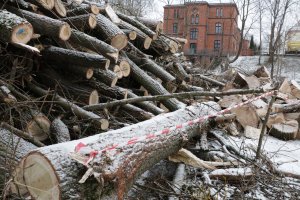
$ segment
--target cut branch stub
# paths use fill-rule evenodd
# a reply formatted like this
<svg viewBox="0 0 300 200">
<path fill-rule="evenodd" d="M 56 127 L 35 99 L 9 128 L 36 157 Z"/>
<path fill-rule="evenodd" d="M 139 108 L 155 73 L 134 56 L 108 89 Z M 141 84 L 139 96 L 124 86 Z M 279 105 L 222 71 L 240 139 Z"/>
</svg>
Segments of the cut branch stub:
<svg viewBox="0 0 300 200">
<path fill-rule="evenodd" d="M 29 22 L 22 18 L 5 10 L 0 10 L 0 40 L 4 42 L 20 43 L 24 43 L 25 44 L 31 40 L 33 34 L 33 30 L 32 26 Z"/>
</svg>

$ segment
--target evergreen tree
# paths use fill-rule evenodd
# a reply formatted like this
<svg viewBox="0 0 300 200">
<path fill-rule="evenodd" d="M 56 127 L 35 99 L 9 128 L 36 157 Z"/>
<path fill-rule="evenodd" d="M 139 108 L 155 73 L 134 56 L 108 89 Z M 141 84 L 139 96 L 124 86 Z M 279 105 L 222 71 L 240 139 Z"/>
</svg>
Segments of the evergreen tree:
<svg viewBox="0 0 300 200">
<path fill-rule="evenodd" d="M 254 37 L 252 34 L 250 42 L 250 49 L 255 50 L 256 50 L 256 45 L 254 41 Z"/>
</svg>

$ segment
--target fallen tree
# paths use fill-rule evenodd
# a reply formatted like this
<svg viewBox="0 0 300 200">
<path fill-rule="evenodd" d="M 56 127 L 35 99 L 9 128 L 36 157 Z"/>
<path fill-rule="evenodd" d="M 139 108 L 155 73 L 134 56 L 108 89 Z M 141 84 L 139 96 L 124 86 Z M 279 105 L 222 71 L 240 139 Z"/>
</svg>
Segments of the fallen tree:
<svg viewBox="0 0 300 200">
<path fill-rule="evenodd" d="M 33 198 L 52 199 L 80 199 L 84 198 L 123 199 L 136 178 L 142 173 L 161 160 L 178 151 L 185 143 L 189 139 L 198 135 L 201 131 L 205 129 L 208 121 L 203 121 L 196 125 L 190 121 L 200 117 L 212 114 L 221 109 L 214 101 L 201 104 L 197 104 L 162 116 L 158 116 L 150 120 L 133 125 L 117 130 L 111 131 L 79 140 L 50 146 L 33 151 L 24 157 L 17 170 L 15 177 L 19 177 L 21 173 L 25 179 L 13 181 L 20 182 L 27 186 L 29 193 Z M 78 165 L 75 160 L 71 160 L 70 153 L 74 159 L 84 162 L 85 156 L 95 151 L 93 150 L 100 150 L 95 158 L 89 165 L 89 171 L 94 177 L 88 179 L 83 185 L 78 183 L 82 176 L 83 165 Z M 79 147 L 81 143 L 89 145 L 83 149 L 80 154 L 74 154 L 75 146 Z M 175 131 L 167 131 L 170 127 L 178 127 Z M 190 126 L 177 126 L 187 122 L 189 122 Z M 163 134 L 153 134 L 161 130 Z M 138 138 L 145 138 L 145 140 L 138 140 Z M 24 189 L 20 184 L 17 187 Z M 36 177 L 34 174 L 40 174 Z"/>
</svg>

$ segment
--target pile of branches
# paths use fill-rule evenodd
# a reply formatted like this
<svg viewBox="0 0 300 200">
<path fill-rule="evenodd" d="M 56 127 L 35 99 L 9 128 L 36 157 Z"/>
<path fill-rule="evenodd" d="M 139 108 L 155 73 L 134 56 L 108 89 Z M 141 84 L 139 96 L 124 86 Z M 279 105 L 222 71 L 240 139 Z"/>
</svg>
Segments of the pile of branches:
<svg viewBox="0 0 300 200">
<path fill-rule="evenodd" d="M 109 4 L 94 3 L 78 0 L 10 0 L 0 3 L 0 58 L 0 107 L 1 111 L 0 144 L 0 169 L 4 171 L 0 176 L 0 184 L 3 184 L 4 196 L 16 195 L 20 197 L 30 197 L 38 199 L 66 199 L 77 198 L 96 199 L 104 196 L 108 198 L 116 196 L 121 200 L 140 174 L 161 160 L 177 152 L 190 139 L 206 131 L 211 123 L 216 127 L 216 120 L 219 124 L 235 121 L 235 115 L 224 116 L 203 122 L 201 126 L 190 123 L 191 127 L 185 127 L 164 139 L 159 136 L 151 134 L 202 116 L 208 115 L 221 110 L 220 106 L 213 101 L 219 101 L 222 95 L 252 94 L 265 92 L 255 87 L 251 89 L 226 91 L 226 83 L 219 77 L 196 76 L 190 65 L 182 55 L 178 53 L 187 40 L 167 36 L 162 33 L 163 22 L 128 16 L 113 10 Z M 100 153 L 93 150 L 108 149 L 115 153 Z M 118 147 L 111 144 L 127 142 L 127 146 Z M 150 139 L 155 138 L 149 142 L 141 141 L 134 137 Z M 207 134 L 203 134 L 202 140 L 207 140 Z M 210 168 L 207 163 L 200 167 Z M 204 88 L 213 91 L 205 93 Z M 223 91 L 217 92 L 222 87 Z"/>
</svg>

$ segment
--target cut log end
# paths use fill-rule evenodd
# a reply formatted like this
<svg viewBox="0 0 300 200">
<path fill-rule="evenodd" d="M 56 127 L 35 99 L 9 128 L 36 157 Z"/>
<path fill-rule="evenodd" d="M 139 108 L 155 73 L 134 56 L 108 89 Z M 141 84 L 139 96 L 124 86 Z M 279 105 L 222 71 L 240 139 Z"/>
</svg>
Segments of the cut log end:
<svg viewBox="0 0 300 200">
<path fill-rule="evenodd" d="M 117 74 L 118 79 L 119 79 L 123 78 L 123 74 L 119 66 L 117 65 L 116 64 L 113 68 L 113 72 Z"/>
<path fill-rule="evenodd" d="M 41 153 L 37 152 L 32 152 L 23 159 L 23 165 L 21 170 L 23 174 L 24 185 L 26 185 L 31 196 L 35 199 L 60 199 L 61 197 L 59 186 L 59 179 L 53 167 L 48 159 L 44 157 Z"/>
<path fill-rule="evenodd" d="M 41 5 L 42 6 L 46 9 L 48 10 L 52 10 L 54 8 L 55 4 L 55 0 L 40 0 L 39 2 Z"/>
<path fill-rule="evenodd" d="M 92 30 L 93 29 L 96 27 L 97 23 L 96 16 L 93 14 L 91 14 L 88 20 L 89 26 Z"/>
<path fill-rule="evenodd" d="M 67 13 L 66 9 L 64 5 L 61 1 L 62 0 L 55 0 L 54 9 L 59 16 L 62 17 L 66 17 Z"/>
<path fill-rule="evenodd" d="M 11 42 L 16 43 L 21 43 L 25 44 L 29 42 L 31 39 L 33 35 L 33 29 L 31 25 L 32 24 L 27 23 L 23 23 L 15 27 L 14 28 L 12 33 Z"/>
<path fill-rule="evenodd" d="M 88 79 L 88 80 L 92 78 L 94 74 L 94 72 L 93 68 L 88 68 L 86 72 L 86 79 Z"/>
<path fill-rule="evenodd" d="M 144 43 L 144 47 L 145 49 L 149 49 L 151 45 L 152 41 L 153 40 L 149 37 L 146 37 Z"/>
<path fill-rule="evenodd" d="M 101 125 L 101 129 L 103 130 L 107 130 L 109 127 L 109 121 L 106 119 L 101 119 L 100 121 Z"/>
<path fill-rule="evenodd" d="M 163 22 L 161 21 L 159 22 L 158 23 L 156 27 L 156 32 L 162 32 L 163 30 Z"/>
<path fill-rule="evenodd" d="M 68 24 L 64 24 L 60 29 L 59 36 L 60 39 L 64 41 L 68 40 L 70 38 L 71 34 L 71 29 L 69 25 Z"/>
<path fill-rule="evenodd" d="M 288 123 L 283 123 L 273 124 L 271 129 L 269 134 L 279 139 L 284 140 L 292 140 L 296 138 L 298 131 L 298 122 L 294 120 L 291 120 L 292 123 L 286 122 Z"/>
<path fill-rule="evenodd" d="M 125 47 L 126 47 L 128 43 L 128 39 L 126 35 L 124 34 L 119 34 L 115 36 L 111 39 L 111 45 L 119 50 L 121 50 Z"/>
<path fill-rule="evenodd" d="M 40 141 L 44 141 L 45 140 L 49 137 L 50 131 L 50 127 L 51 123 L 47 117 L 43 115 L 39 116 L 36 116 L 27 124 L 26 131 L 27 132 L 38 140 Z"/>
<path fill-rule="evenodd" d="M 118 81 L 118 76 L 116 76 L 112 81 L 111 85 L 109 86 L 113 87 L 116 86 L 116 85 Z"/>
<path fill-rule="evenodd" d="M 98 15 L 100 12 L 99 6 L 98 8 L 96 5 L 91 5 L 91 9 L 90 7 L 92 13 L 96 15 Z"/>
<path fill-rule="evenodd" d="M 124 60 L 120 62 L 119 67 L 120 65 L 120 70 L 121 70 L 124 77 L 128 77 L 129 76 L 131 72 L 131 68 L 128 62 Z"/>
<path fill-rule="evenodd" d="M 128 35 L 129 39 L 131 40 L 135 40 L 137 36 L 137 33 L 135 31 L 131 31 Z"/>
<path fill-rule="evenodd" d="M 99 104 L 99 95 L 97 91 L 98 90 L 93 90 L 90 95 L 89 98 L 89 105 L 92 105 Z"/>
</svg>

